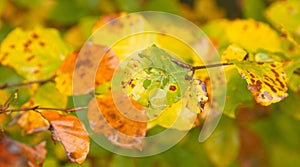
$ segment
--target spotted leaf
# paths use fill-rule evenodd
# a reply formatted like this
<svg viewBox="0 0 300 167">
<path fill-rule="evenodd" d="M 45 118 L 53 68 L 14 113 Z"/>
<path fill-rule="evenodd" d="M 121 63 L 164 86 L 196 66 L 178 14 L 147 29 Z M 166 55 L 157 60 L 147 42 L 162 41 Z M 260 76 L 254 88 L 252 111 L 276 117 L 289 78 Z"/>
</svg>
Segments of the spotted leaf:
<svg viewBox="0 0 300 167">
<path fill-rule="evenodd" d="M 118 93 L 113 94 L 118 97 L 114 99 L 112 93 L 108 93 L 101 96 L 95 100 L 90 101 L 89 106 L 88 113 L 88 117 L 90 125 L 93 131 L 99 134 L 104 134 L 110 142 L 116 145 L 124 148 L 133 149 L 137 149 L 142 150 L 142 138 L 146 136 L 147 124 L 146 122 L 147 118 L 144 108 L 137 104 L 133 105 L 131 104 L 130 100 L 126 95 Z M 119 107 L 122 111 L 118 110 Z M 138 107 L 139 109 L 135 108 Z"/>
<path fill-rule="evenodd" d="M 49 121 L 50 125 L 51 136 L 54 142 L 59 141 L 63 144 L 64 147 L 68 157 L 70 161 L 76 163 L 80 164 L 84 162 L 86 158 L 89 151 L 89 145 L 90 143 L 88 134 L 84 126 L 75 116 L 69 115 L 62 115 L 57 112 L 53 111 L 44 111 L 41 113 L 43 117 Z"/>
<path fill-rule="evenodd" d="M 238 70 L 246 81 L 248 85 L 248 89 L 250 90 L 254 97 L 256 101 L 262 105 L 267 106 L 273 103 L 278 102 L 285 98 L 288 94 L 286 93 L 287 89 L 287 81 L 286 74 L 283 68 L 283 63 L 275 62 L 270 63 L 256 62 L 241 62 L 235 61 L 235 65 L 237 66 Z"/>
<path fill-rule="evenodd" d="M 115 54 L 112 50 L 107 50 L 107 47 L 100 45 L 94 44 L 88 41 L 83 47 L 80 52 L 74 51 L 69 54 L 65 61 L 64 61 L 56 72 L 57 76 L 55 79 L 56 83 L 56 88 L 62 93 L 68 95 L 72 95 L 72 93 L 79 94 L 87 93 L 100 85 L 105 83 L 111 80 L 115 69 L 119 65 L 119 60 Z M 90 82 L 95 79 L 95 83 Z M 95 60 L 101 61 L 99 62 Z"/>
<path fill-rule="evenodd" d="M 38 27 L 31 30 L 27 31 L 17 28 L 10 33 L 4 40 L 1 45 L 0 54 L 0 63 L 7 66 L 14 68 L 17 72 L 19 74 L 28 80 L 46 79 L 51 77 L 59 66 L 71 48 L 65 44 L 61 39 L 58 32 L 55 29 L 41 28 Z"/>
</svg>

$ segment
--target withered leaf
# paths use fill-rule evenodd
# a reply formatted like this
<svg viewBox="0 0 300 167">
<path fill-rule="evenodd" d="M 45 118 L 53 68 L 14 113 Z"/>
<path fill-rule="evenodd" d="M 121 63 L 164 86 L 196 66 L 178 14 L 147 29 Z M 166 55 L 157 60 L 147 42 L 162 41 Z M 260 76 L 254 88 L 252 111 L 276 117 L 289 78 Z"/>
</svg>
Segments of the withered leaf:
<svg viewBox="0 0 300 167">
<path fill-rule="evenodd" d="M 91 100 L 89 104 L 88 115 L 89 122 L 91 127 L 94 132 L 105 135 L 109 141 L 115 145 L 119 146 L 123 148 L 134 149 L 134 148 L 142 150 L 142 138 L 146 135 L 147 125 L 146 121 L 147 119 L 145 109 L 141 108 L 138 104 L 134 104 L 139 110 L 134 109 L 130 101 L 123 100 L 129 97 L 125 95 L 122 97 L 119 95 L 115 105 L 114 103 L 112 93 L 108 93 L 96 99 Z M 122 106 L 121 108 L 117 108 L 116 106 Z M 121 109 L 122 111 L 117 110 Z"/>
<path fill-rule="evenodd" d="M 113 51 L 104 46 L 91 43 L 92 42 L 87 42 L 82 48 L 80 52 L 76 51 L 71 52 L 56 72 L 57 76 L 55 80 L 57 84 L 57 89 L 61 92 L 67 95 L 72 95 L 72 90 L 76 94 L 81 94 L 88 93 L 96 87 L 111 80 L 112 76 L 113 76 L 114 70 L 119 64 L 119 60 Z M 95 84 L 92 82 L 95 78 Z M 71 85 L 73 84 L 73 90 Z"/>
<path fill-rule="evenodd" d="M 57 112 L 53 111 L 44 111 L 40 114 L 42 114 L 44 118 L 48 120 L 50 124 L 50 129 L 53 141 L 56 142 L 56 141 L 60 141 L 64 147 L 68 157 L 71 162 L 80 164 L 84 162 L 89 151 L 89 145 L 90 143 L 88 134 L 83 124 L 79 121 L 77 117 L 70 115 L 62 115 Z"/>
<path fill-rule="evenodd" d="M 237 62 L 236 60 L 235 64 L 238 70 L 246 81 L 248 85 L 248 89 L 250 90 L 254 97 L 257 103 L 259 103 L 264 106 L 267 106 L 273 103 L 279 102 L 287 96 L 287 81 L 286 74 L 283 68 L 283 63 L 277 62 L 268 63 L 266 62 Z"/>
<path fill-rule="evenodd" d="M 47 150 L 45 149 L 46 143 L 45 141 L 35 146 L 28 146 L 19 142 L 13 140 L 8 138 L 5 134 L 1 133 L 0 134 L 0 166 L 3 167 L 17 167 L 21 166 L 36 167 L 42 166 L 46 156 Z"/>
</svg>

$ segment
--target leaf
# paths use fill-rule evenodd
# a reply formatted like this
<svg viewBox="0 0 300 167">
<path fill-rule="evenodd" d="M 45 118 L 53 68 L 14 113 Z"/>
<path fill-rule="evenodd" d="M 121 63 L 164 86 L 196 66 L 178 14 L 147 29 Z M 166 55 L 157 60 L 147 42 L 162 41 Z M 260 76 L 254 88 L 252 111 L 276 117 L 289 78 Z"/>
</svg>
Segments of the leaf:
<svg viewBox="0 0 300 167">
<path fill-rule="evenodd" d="M 88 93 L 96 87 L 107 82 L 111 80 L 115 69 L 119 65 L 119 60 L 115 54 L 112 50 L 107 50 L 108 48 L 104 46 L 91 43 L 92 42 L 87 42 L 83 47 L 79 53 L 75 51 L 70 53 L 66 60 L 62 64 L 59 68 L 56 73 L 57 77 L 55 79 L 57 89 L 62 93 L 66 95 L 72 95 L 73 93 L 77 94 L 81 94 Z M 95 83 L 91 82 L 95 78 Z M 69 86 L 73 84 L 73 87 Z M 97 60 L 102 62 L 95 61 Z"/>
<path fill-rule="evenodd" d="M 265 23 L 252 20 L 236 20 L 232 21 L 226 20 L 217 20 L 209 23 L 203 28 L 206 33 L 210 38 L 213 42 L 216 47 L 222 49 L 226 48 L 230 44 L 236 44 L 241 47 L 251 52 L 255 52 L 261 49 L 267 50 L 273 52 L 278 52 L 282 51 L 281 41 L 280 37 L 275 30 L 273 30 L 270 26 Z"/>
<path fill-rule="evenodd" d="M 246 81 L 248 85 L 248 89 L 250 90 L 254 97 L 257 103 L 259 103 L 264 106 L 268 106 L 269 105 L 280 101 L 289 95 L 286 93 L 287 89 L 287 81 L 286 74 L 283 68 L 283 63 L 275 62 L 270 63 L 256 62 L 241 62 L 235 61 L 235 65 L 236 65 L 238 70 Z"/>
<path fill-rule="evenodd" d="M 29 101 L 22 106 L 22 107 L 26 108 L 27 107 L 32 107 L 39 106 L 47 108 L 65 108 L 66 106 L 67 101 L 67 97 L 60 93 L 55 89 L 55 84 L 53 83 L 46 83 L 37 88 L 37 92 L 33 95 L 32 96 Z M 17 122 L 20 127 L 25 130 L 25 132 L 29 134 L 42 131 L 47 130 L 49 126 L 47 122 L 40 114 L 35 111 L 26 111 L 26 112 L 19 113 L 21 114 Z"/>
<path fill-rule="evenodd" d="M 84 162 L 89 151 L 89 146 L 90 142 L 88 134 L 83 124 L 79 121 L 77 117 L 70 115 L 62 115 L 57 112 L 53 111 L 45 111 L 41 112 L 42 116 L 49 121 L 50 125 L 50 129 L 52 138 L 54 142 L 59 141 L 63 144 L 64 147 L 68 157 L 71 162 L 81 164 Z"/>
<path fill-rule="evenodd" d="M 28 111 L 21 113 L 21 114 L 17 121 L 18 125 L 23 129 L 24 129 L 27 134 L 29 134 L 44 131 L 48 129 L 49 127 L 46 120 L 38 113 L 35 111 Z"/>
<path fill-rule="evenodd" d="M 46 147 L 45 149 L 46 143 L 47 142 L 42 142 L 39 144 L 35 146 L 28 146 L 26 145 L 10 139 L 4 134 L 2 132 L 0 135 L 0 157 L 1 161 L 0 162 L 0 166 L 4 166 L 3 167 L 7 166 L 11 167 L 16 166 L 24 166 L 37 167 L 42 166 L 43 163 L 45 159 L 47 152 Z"/>
<path fill-rule="evenodd" d="M 272 3 L 272 4 L 266 11 L 266 16 L 271 23 L 277 27 L 280 28 L 284 27 L 290 32 L 294 35 L 298 36 L 298 41 L 299 43 L 300 31 L 300 22 L 299 24 L 300 16 L 300 2 L 296 0 L 288 0 L 286 1 L 279 1 Z"/>
<path fill-rule="evenodd" d="M 143 137 L 145 137 L 147 129 L 147 122 L 146 124 L 147 117 L 145 111 L 142 107 L 137 104 L 133 105 L 137 107 L 133 107 L 131 103 L 126 95 L 114 92 L 115 97 L 113 100 L 113 95 L 110 93 L 103 95 L 99 96 L 99 98 L 90 101 L 88 108 L 88 117 L 90 126 L 93 131 L 99 134 L 104 134 L 111 143 L 120 147 L 131 149 L 137 149 L 142 150 L 142 141 Z M 122 111 L 118 110 L 117 105 L 118 107 L 122 106 Z"/>
<path fill-rule="evenodd" d="M 212 135 L 204 144 L 204 148 L 208 157 L 215 166 L 227 166 L 232 163 L 232 161 L 236 159 L 237 157 L 240 143 L 239 138 L 238 130 L 234 123 L 230 119 L 226 118 L 223 117 L 223 118 L 216 129 L 214 131 Z"/>
<path fill-rule="evenodd" d="M 4 40 L 1 45 L 0 60 L 1 64 L 14 68 L 17 72 L 19 74 L 28 80 L 48 79 L 52 76 L 70 49 L 61 39 L 57 31 L 53 29 L 35 27 L 33 30 L 27 31 L 17 28 L 10 33 Z"/>
<path fill-rule="evenodd" d="M 238 70 L 233 67 L 227 67 L 225 70 L 226 75 L 226 79 L 228 87 L 226 89 L 226 100 L 224 110 L 224 114 L 232 118 L 235 118 L 237 109 L 243 106 L 250 106 L 254 104 L 255 102 L 252 95 L 247 89 L 247 83 L 245 83 L 238 71 Z"/>
<path fill-rule="evenodd" d="M 185 78 L 189 71 L 190 70 L 179 66 L 172 61 L 174 58 L 165 51 L 155 46 L 151 46 L 144 50 L 137 55 L 130 58 L 122 62 L 119 69 L 116 72 L 112 85 L 116 90 L 120 89 L 131 97 L 140 104 L 146 107 L 151 108 L 158 108 L 162 109 L 168 105 L 178 101 L 181 97 L 181 95 L 188 87 L 183 83 L 188 83 Z"/>
</svg>

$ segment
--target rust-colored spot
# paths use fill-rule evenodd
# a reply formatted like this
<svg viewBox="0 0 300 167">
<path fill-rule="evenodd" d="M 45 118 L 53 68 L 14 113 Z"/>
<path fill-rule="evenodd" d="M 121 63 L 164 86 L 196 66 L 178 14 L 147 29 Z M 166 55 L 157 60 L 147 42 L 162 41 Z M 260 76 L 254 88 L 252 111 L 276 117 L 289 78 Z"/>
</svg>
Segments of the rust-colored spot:
<svg viewBox="0 0 300 167">
<path fill-rule="evenodd" d="M 255 78 L 255 77 L 251 72 L 250 74 L 251 78 Z"/>
<path fill-rule="evenodd" d="M 15 45 L 11 44 L 13 45 L 10 45 L 10 48 L 13 49 L 15 48 Z"/>
<path fill-rule="evenodd" d="M 44 45 L 45 47 L 45 43 L 43 42 L 39 42 L 39 45 L 43 47 Z"/>
<path fill-rule="evenodd" d="M 256 84 L 255 84 L 259 90 L 260 89 L 261 89 L 262 82 L 258 80 L 257 82 L 256 80 Z"/>
<path fill-rule="evenodd" d="M 268 86 L 269 86 L 274 93 L 278 92 L 277 91 L 272 85 L 267 82 L 263 82 Z"/>
<path fill-rule="evenodd" d="M 32 38 L 36 39 L 40 37 L 35 33 L 33 35 L 32 33 Z"/>
<path fill-rule="evenodd" d="M 251 83 L 253 83 L 254 85 L 255 81 L 255 80 L 251 78 Z"/>
<path fill-rule="evenodd" d="M 269 64 L 273 67 L 276 67 L 276 65 L 272 63 L 273 64 Z"/>
<path fill-rule="evenodd" d="M 175 90 L 177 89 L 175 85 L 170 85 L 169 88 L 169 90 L 173 91 L 177 91 Z"/>
<path fill-rule="evenodd" d="M 265 63 L 263 62 L 257 62 L 258 65 L 263 65 Z"/>
<path fill-rule="evenodd" d="M 277 78 L 279 77 L 279 74 L 273 69 L 270 70 L 275 74 L 276 79 Z"/>
<path fill-rule="evenodd" d="M 135 84 L 131 84 L 131 88 L 134 88 L 135 86 Z"/>
<path fill-rule="evenodd" d="M 26 61 L 30 61 L 36 57 L 33 55 L 32 55 L 26 59 Z"/>
<path fill-rule="evenodd" d="M 10 53 L 5 52 L 2 58 L 1 60 L 0 58 L 0 62 L 4 61 L 7 57 L 9 54 Z"/>
<path fill-rule="evenodd" d="M 282 83 L 277 77 L 276 80 L 280 85 L 283 89 L 285 87 L 284 83 Z"/>
</svg>

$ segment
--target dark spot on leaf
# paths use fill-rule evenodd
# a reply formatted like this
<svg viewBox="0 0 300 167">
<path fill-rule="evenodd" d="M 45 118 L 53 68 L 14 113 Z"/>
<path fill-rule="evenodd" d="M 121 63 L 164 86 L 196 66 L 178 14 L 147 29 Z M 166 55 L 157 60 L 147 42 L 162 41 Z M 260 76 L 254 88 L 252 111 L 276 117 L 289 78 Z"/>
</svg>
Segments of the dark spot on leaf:
<svg viewBox="0 0 300 167">
<path fill-rule="evenodd" d="M 130 84 L 132 89 L 133 88 L 135 87 L 135 84 Z"/>
<path fill-rule="evenodd" d="M 263 62 L 257 62 L 258 65 L 263 65 L 265 63 Z"/>
<path fill-rule="evenodd" d="M 177 89 L 175 85 L 170 85 L 169 88 L 170 91 L 176 91 L 176 89 Z"/>
<path fill-rule="evenodd" d="M 270 70 L 275 74 L 276 79 L 277 78 L 279 77 L 279 74 L 273 69 Z"/>
<path fill-rule="evenodd" d="M 30 61 L 36 57 L 33 55 L 32 55 L 26 59 L 26 61 Z"/>
<path fill-rule="evenodd" d="M 271 65 L 272 67 L 276 67 L 276 65 L 272 63 Z"/>
<path fill-rule="evenodd" d="M 268 86 L 269 86 L 271 90 L 275 93 L 278 91 L 272 86 L 272 85 L 267 82 L 263 82 Z"/>
<path fill-rule="evenodd" d="M 40 37 L 35 33 L 33 35 L 32 33 L 32 38 L 36 39 Z"/>
<path fill-rule="evenodd" d="M 13 49 L 15 48 L 15 45 L 11 44 L 13 45 L 10 45 L 10 48 Z"/>
<path fill-rule="evenodd" d="M 276 80 L 280 85 L 283 89 L 285 86 L 277 77 Z"/>
<path fill-rule="evenodd" d="M 251 78 L 255 78 L 255 77 L 251 72 L 250 74 Z"/>
<path fill-rule="evenodd" d="M 39 42 L 39 45 L 43 47 L 44 45 L 45 47 L 45 43 L 43 42 Z"/>
<path fill-rule="evenodd" d="M 254 83 L 255 81 L 252 77 L 251 79 L 251 83 Z"/>
</svg>

